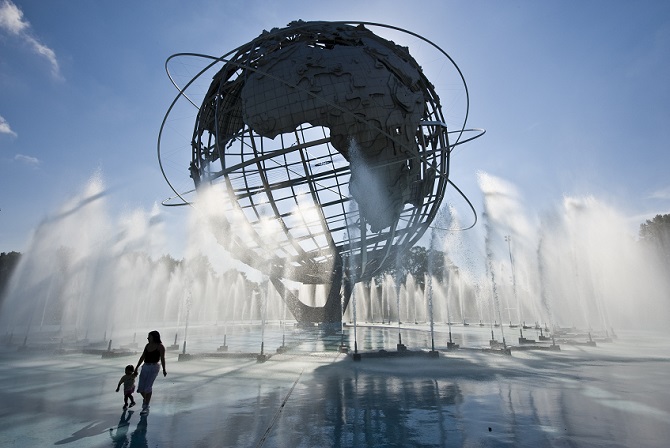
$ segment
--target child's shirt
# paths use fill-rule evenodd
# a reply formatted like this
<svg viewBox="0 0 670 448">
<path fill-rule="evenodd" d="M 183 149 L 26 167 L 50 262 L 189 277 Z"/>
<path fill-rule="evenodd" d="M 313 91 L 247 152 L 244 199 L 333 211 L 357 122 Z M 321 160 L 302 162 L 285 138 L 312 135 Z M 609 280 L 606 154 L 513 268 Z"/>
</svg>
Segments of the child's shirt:
<svg viewBox="0 0 670 448">
<path fill-rule="evenodd" d="M 124 392 L 132 390 L 135 384 L 135 379 L 136 375 L 135 374 L 131 374 L 129 375 L 127 374 L 122 377 L 120 381 L 123 383 L 124 391 Z"/>
</svg>

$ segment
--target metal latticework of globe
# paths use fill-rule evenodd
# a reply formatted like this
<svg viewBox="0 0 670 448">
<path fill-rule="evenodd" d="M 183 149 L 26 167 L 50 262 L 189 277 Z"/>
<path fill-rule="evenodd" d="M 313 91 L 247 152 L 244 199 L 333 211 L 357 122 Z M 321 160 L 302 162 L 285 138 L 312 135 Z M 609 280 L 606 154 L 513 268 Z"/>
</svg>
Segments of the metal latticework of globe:
<svg viewBox="0 0 670 448">
<path fill-rule="evenodd" d="M 281 293 L 294 316 L 301 321 L 339 321 L 348 301 L 353 283 L 369 279 L 396 263 L 397 257 L 420 239 L 437 213 L 449 181 L 450 152 L 462 134 L 465 124 L 453 134 L 448 131 L 436 91 L 407 49 L 374 34 L 367 28 L 383 24 L 299 21 L 263 34 L 212 62 L 179 91 L 186 98 L 188 85 L 208 70 L 218 69 L 198 110 L 191 146 L 190 176 L 197 190 L 215 197 L 217 212 L 209 216 L 219 243 L 240 260 L 266 274 Z M 298 300 L 285 286 L 282 279 L 308 284 L 326 284 L 330 290 L 324 307 L 308 306 Z"/>
</svg>

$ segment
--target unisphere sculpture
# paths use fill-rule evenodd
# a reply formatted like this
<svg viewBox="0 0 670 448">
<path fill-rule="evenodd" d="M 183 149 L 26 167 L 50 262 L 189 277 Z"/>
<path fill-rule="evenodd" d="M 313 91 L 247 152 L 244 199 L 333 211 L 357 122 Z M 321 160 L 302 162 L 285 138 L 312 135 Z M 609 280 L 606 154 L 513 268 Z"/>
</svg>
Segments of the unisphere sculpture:
<svg viewBox="0 0 670 448">
<path fill-rule="evenodd" d="M 218 69 L 198 110 L 192 141 L 190 175 L 197 189 L 218 191 L 218 213 L 210 218 L 218 241 L 238 259 L 268 275 L 297 320 L 309 322 L 339 322 L 348 303 L 353 283 L 369 279 L 396 262 L 396 258 L 420 239 L 437 213 L 448 183 L 450 152 L 463 135 L 467 113 L 452 145 L 437 94 L 408 49 L 375 35 L 368 26 L 396 28 L 370 23 L 296 21 L 281 29 L 273 29 L 219 58 L 189 54 L 171 56 L 197 56 L 213 59 L 175 98 L 187 97 L 187 88 L 206 71 Z M 306 306 L 285 286 L 283 279 L 309 284 L 330 285 L 325 306 Z"/>
</svg>

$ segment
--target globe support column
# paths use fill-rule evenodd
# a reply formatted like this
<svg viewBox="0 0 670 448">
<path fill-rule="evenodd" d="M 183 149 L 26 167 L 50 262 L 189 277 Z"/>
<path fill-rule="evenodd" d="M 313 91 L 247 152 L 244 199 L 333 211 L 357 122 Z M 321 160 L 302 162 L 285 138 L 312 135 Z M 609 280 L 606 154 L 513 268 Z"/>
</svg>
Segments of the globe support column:
<svg viewBox="0 0 670 448">
<path fill-rule="evenodd" d="M 305 323 L 313 323 L 338 324 L 342 322 L 342 316 L 348 305 L 351 296 L 352 288 L 351 283 L 347 277 L 343 279 L 342 272 L 342 263 L 341 258 L 338 254 L 336 258 L 336 263 L 331 277 L 332 281 L 329 290 L 324 307 L 315 307 L 307 305 L 299 300 L 297 296 L 287 289 L 281 279 L 276 276 L 270 276 L 270 280 L 277 290 L 291 312 L 298 322 Z"/>
</svg>

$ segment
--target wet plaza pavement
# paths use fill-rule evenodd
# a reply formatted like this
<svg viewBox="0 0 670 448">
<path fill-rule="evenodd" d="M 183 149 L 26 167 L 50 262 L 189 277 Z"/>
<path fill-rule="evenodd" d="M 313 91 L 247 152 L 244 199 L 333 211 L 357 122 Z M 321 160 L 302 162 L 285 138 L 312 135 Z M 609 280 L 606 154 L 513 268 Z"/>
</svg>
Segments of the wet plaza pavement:
<svg viewBox="0 0 670 448">
<path fill-rule="evenodd" d="M 111 358 L 74 352 L 56 353 L 43 350 L 17 350 L 17 346 L 4 346 L 0 351 L 0 397 L 4 405 L 0 413 L 0 447 L 38 447 L 60 445 L 70 447 L 228 447 L 472 446 L 641 447 L 663 446 L 670 437 L 670 394 L 667 376 L 670 366 L 670 352 L 662 335 L 623 332 L 616 341 L 596 346 L 562 346 L 560 351 L 515 350 L 508 356 L 477 350 L 490 334 L 479 328 L 454 328 L 455 339 L 472 350 L 447 351 L 444 343 L 445 327 L 439 328 L 438 359 L 422 356 L 398 357 L 365 357 L 381 348 L 394 351 L 398 331 L 389 325 L 357 329 L 357 339 L 363 358 L 359 363 L 337 350 L 341 338 L 296 331 L 281 335 L 277 328 L 266 333 L 269 359 L 261 364 L 251 357 L 196 357 L 188 361 L 178 361 L 180 351 L 167 351 L 167 377 L 157 378 L 149 415 L 140 416 L 138 407 L 123 411 L 123 394 L 114 392 L 126 364 L 135 364 L 140 354 Z M 229 353 L 244 352 L 259 342 L 257 332 L 230 334 Z M 430 333 L 417 328 L 402 337 L 408 348 L 421 347 L 426 351 Z M 192 352 L 211 350 L 221 342 L 193 331 Z M 281 355 L 273 352 L 284 336 L 289 350 Z M 353 346 L 352 329 L 347 327 L 344 339 Z"/>
</svg>

